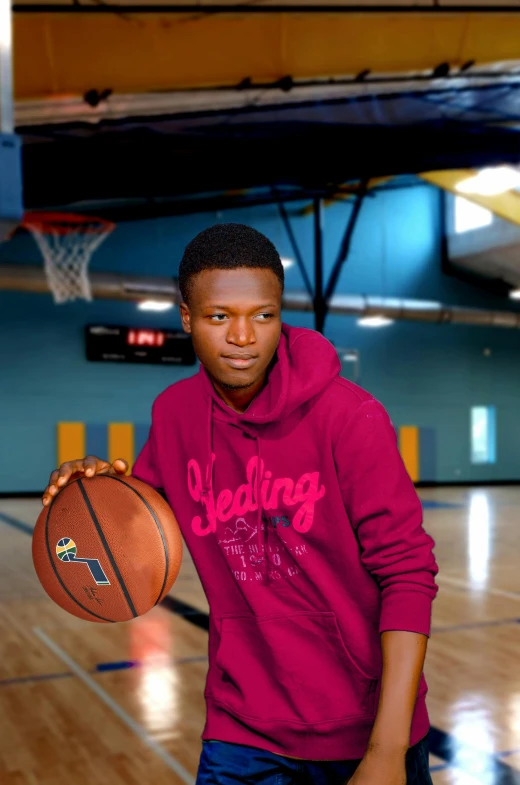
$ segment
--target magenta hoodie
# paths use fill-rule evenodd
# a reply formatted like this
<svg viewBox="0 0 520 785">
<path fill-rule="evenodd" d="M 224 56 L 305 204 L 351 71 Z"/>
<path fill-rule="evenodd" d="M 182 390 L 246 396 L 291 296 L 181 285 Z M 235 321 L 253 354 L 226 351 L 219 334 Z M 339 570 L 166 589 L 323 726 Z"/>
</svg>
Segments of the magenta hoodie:
<svg viewBox="0 0 520 785">
<path fill-rule="evenodd" d="M 268 383 L 241 415 L 220 400 L 203 365 L 197 375 L 171 385 L 154 400 L 150 435 L 133 468 L 133 476 L 163 490 L 175 514 L 201 580 L 210 607 L 209 667 L 205 689 L 207 716 L 202 738 L 245 744 L 292 757 L 313 760 L 359 759 L 364 755 L 377 711 L 382 665 L 380 633 L 391 629 L 430 634 L 431 603 L 436 594 L 434 542 L 422 527 L 422 507 L 398 451 L 395 431 L 384 407 L 367 392 L 339 376 L 341 366 L 334 346 L 316 331 L 284 325 Z M 412 746 L 426 735 L 430 726 L 425 704 L 426 682 L 422 675 L 411 730 Z"/>
</svg>

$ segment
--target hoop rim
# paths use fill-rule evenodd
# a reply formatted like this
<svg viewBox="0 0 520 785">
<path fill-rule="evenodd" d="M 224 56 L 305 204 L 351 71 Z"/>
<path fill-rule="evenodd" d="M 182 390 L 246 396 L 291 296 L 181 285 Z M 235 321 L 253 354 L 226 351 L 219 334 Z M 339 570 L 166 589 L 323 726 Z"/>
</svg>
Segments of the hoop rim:
<svg viewBox="0 0 520 785">
<path fill-rule="evenodd" d="M 20 224 L 24 228 L 29 230 L 33 228 L 48 233 L 57 233 L 61 235 L 65 235 L 80 231 L 83 234 L 98 234 L 111 232 L 115 227 L 115 223 L 105 219 L 98 217 L 81 214 L 63 212 L 41 211 L 30 211 L 25 213 Z"/>
</svg>

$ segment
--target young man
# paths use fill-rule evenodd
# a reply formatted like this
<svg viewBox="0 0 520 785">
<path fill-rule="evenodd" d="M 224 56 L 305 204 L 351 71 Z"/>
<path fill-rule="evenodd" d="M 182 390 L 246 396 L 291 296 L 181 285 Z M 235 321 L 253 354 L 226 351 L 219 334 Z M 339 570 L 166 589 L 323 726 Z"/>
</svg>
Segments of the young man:
<svg viewBox="0 0 520 785">
<path fill-rule="evenodd" d="M 425 703 L 426 683 L 422 675 L 437 568 L 432 551 L 433 541 L 422 528 L 422 507 L 399 454 L 394 429 L 383 406 L 367 392 L 339 376 L 341 365 L 332 344 L 313 330 L 289 327 L 280 321 L 285 272 L 273 243 L 250 227 L 232 224 L 215 226 L 199 234 L 187 247 L 179 271 L 182 323 L 202 364 L 198 374 L 169 386 L 153 403 L 150 435 L 131 474 L 163 491 L 175 513 L 210 605 L 209 668 L 205 691 L 207 711 L 197 785 L 244 783 L 279 785 L 301 782 L 365 785 L 430 785 L 426 737 L 429 726 Z M 92 456 L 62 466 L 53 473 L 44 497 L 47 504 L 72 475 L 126 471 L 124 460 L 109 464 Z"/>
</svg>

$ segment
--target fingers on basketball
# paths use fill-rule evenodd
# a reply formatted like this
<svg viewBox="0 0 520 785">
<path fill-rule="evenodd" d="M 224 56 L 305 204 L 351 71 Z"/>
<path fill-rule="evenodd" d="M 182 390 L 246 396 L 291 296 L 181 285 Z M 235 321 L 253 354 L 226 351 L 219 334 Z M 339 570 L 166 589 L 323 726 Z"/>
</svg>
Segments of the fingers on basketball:
<svg viewBox="0 0 520 785">
<path fill-rule="evenodd" d="M 57 485 L 58 475 L 59 477 L 59 472 L 56 468 L 51 474 L 49 478 L 49 481 L 48 488 L 53 485 Z"/>
<path fill-rule="evenodd" d="M 45 490 L 41 500 L 45 506 L 69 483 L 83 476 L 90 477 L 99 474 L 125 475 L 128 471 L 129 465 L 127 461 L 123 459 L 117 459 L 111 464 L 107 461 L 101 460 L 95 456 L 90 455 L 80 459 L 76 459 L 64 463 L 57 469 L 52 472 L 49 479 L 49 484 Z"/>
<path fill-rule="evenodd" d="M 117 474 L 124 474 L 127 472 L 129 465 L 124 459 L 116 459 L 112 465 L 113 468 Z"/>
<path fill-rule="evenodd" d="M 61 465 L 58 471 L 58 477 L 57 484 L 59 488 L 63 488 L 70 480 L 82 475 L 84 472 L 84 459 L 75 459 L 66 462 Z"/>
<path fill-rule="evenodd" d="M 100 461 L 97 457 L 92 455 L 89 455 L 84 458 L 83 462 L 83 466 L 84 470 L 86 476 L 92 476 L 96 473 L 98 473 L 98 467 L 100 468 L 108 465 L 107 461 Z"/>
</svg>

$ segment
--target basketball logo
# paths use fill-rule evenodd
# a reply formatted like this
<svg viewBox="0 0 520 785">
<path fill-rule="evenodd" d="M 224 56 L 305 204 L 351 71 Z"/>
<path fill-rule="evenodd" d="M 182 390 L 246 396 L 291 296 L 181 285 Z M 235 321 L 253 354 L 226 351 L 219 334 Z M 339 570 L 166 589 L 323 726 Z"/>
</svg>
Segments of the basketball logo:
<svg viewBox="0 0 520 785">
<path fill-rule="evenodd" d="M 58 543 L 56 547 L 56 553 L 58 557 L 63 561 L 71 561 L 76 556 L 77 548 L 75 542 L 69 538 L 62 538 Z"/>
<path fill-rule="evenodd" d="M 94 580 L 97 585 L 111 585 L 105 574 L 98 559 L 80 558 L 76 557 L 77 551 L 76 543 L 70 538 L 66 537 L 59 540 L 56 546 L 56 554 L 62 562 L 84 563 L 88 566 Z"/>
</svg>

